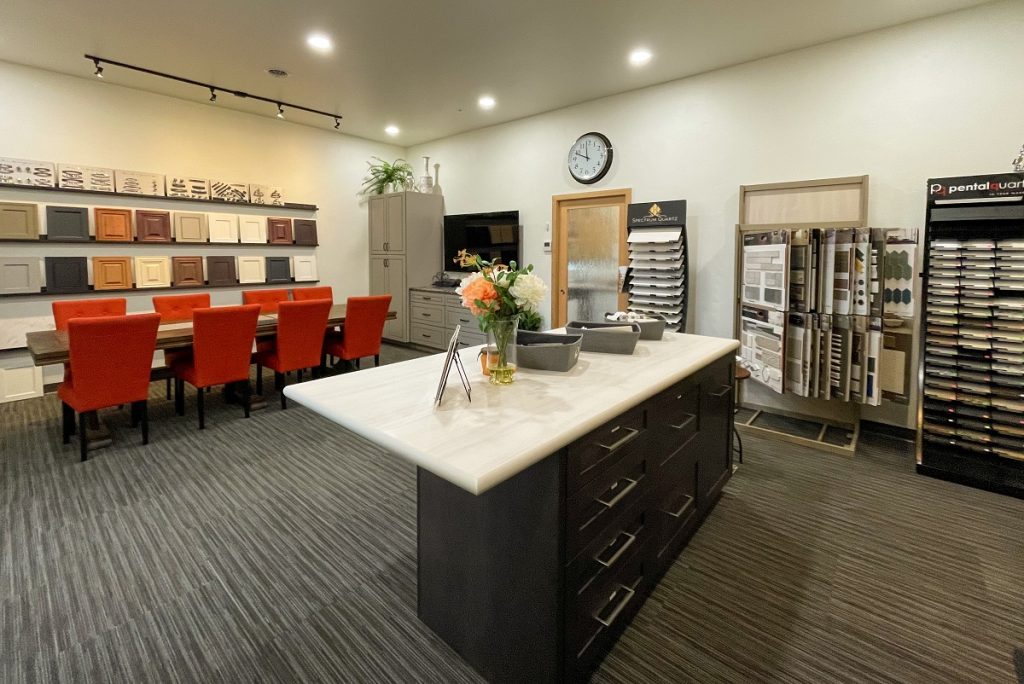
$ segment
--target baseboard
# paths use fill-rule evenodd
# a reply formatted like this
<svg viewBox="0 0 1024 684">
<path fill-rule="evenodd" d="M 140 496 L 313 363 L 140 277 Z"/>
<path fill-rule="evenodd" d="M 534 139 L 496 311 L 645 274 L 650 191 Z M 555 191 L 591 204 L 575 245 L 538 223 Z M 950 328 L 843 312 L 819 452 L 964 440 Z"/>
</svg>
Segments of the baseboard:
<svg viewBox="0 0 1024 684">
<path fill-rule="evenodd" d="M 890 437 L 904 441 L 912 442 L 916 442 L 916 430 L 908 428 L 886 424 L 874 421 L 860 420 L 861 431 Z"/>
</svg>

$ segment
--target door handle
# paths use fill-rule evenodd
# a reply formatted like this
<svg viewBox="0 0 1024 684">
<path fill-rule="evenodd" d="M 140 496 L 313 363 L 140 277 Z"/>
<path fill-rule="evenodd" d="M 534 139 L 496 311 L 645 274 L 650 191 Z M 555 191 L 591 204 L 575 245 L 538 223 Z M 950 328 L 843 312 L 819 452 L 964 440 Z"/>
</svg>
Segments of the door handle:
<svg viewBox="0 0 1024 684">
<path fill-rule="evenodd" d="M 386 259 L 384 261 L 384 267 L 387 268 L 389 267 L 389 261 L 390 260 Z"/>
</svg>

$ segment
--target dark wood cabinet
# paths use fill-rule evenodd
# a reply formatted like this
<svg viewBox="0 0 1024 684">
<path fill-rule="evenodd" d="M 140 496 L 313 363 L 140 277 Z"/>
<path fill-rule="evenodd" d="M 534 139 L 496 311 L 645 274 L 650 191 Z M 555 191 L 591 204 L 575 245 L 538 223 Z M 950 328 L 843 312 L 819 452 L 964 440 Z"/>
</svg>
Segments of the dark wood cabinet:
<svg viewBox="0 0 1024 684">
<path fill-rule="evenodd" d="M 317 221 L 310 219 L 296 219 L 293 221 L 294 239 L 294 243 L 298 245 L 318 246 Z"/>
<path fill-rule="evenodd" d="M 293 244 L 292 223 L 291 219 L 285 218 L 267 218 L 268 236 L 268 240 L 270 244 Z"/>
<path fill-rule="evenodd" d="M 172 257 L 173 287 L 200 287 L 205 285 L 203 262 L 203 257 Z"/>
<path fill-rule="evenodd" d="M 135 210 L 137 240 L 141 242 L 170 243 L 172 239 L 171 219 L 169 211 Z"/>
<path fill-rule="evenodd" d="M 45 257 L 45 262 L 46 293 L 65 294 L 87 292 L 89 288 L 88 283 L 88 269 L 86 257 Z"/>
<path fill-rule="evenodd" d="M 287 283 L 291 282 L 290 266 L 290 257 L 266 257 L 266 269 L 265 271 L 267 283 Z"/>
<path fill-rule="evenodd" d="M 94 210 L 96 229 L 96 241 L 131 242 L 133 238 L 131 210 L 125 209 L 98 208 Z"/>
<path fill-rule="evenodd" d="M 84 207 L 68 207 L 51 205 L 46 207 L 47 241 L 80 242 L 86 242 L 90 240 L 88 213 L 88 209 Z"/>
<path fill-rule="evenodd" d="M 206 274 L 209 286 L 228 286 L 238 284 L 235 256 L 210 256 L 206 258 Z"/>
</svg>

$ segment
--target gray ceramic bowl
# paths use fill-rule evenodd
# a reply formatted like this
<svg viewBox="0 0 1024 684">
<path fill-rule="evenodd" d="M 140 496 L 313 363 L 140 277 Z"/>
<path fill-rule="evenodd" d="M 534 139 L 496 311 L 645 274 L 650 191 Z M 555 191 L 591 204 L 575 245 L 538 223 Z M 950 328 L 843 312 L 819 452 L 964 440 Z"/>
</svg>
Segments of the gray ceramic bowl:
<svg viewBox="0 0 1024 684">
<path fill-rule="evenodd" d="M 582 335 L 581 351 L 623 354 L 632 354 L 642 331 L 637 323 L 597 322 L 590 322 L 572 321 L 566 325 L 566 333 L 574 335 Z M 630 326 L 633 332 L 611 331 L 603 332 L 600 328 L 625 327 Z"/>
</svg>

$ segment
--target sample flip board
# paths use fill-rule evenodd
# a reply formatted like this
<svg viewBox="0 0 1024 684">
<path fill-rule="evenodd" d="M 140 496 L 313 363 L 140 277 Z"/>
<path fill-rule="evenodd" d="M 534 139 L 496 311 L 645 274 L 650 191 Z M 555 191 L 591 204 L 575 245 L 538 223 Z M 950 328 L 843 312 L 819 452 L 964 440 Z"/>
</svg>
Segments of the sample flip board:
<svg viewBox="0 0 1024 684">
<path fill-rule="evenodd" d="M 789 303 L 789 231 L 773 231 L 761 233 L 749 233 L 744 235 L 742 269 L 743 278 L 742 301 L 745 305 L 761 306 L 779 311 L 787 310 Z"/>
<path fill-rule="evenodd" d="M 783 370 L 784 360 L 785 313 L 779 311 L 744 305 L 741 310 L 741 356 L 744 361 L 744 366 L 751 372 L 751 376 L 777 392 L 782 393 L 784 374 Z"/>
<path fill-rule="evenodd" d="M 685 226 L 686 208 L 685 200 L 632 204 L 627 208 L 629 231 L 627 239 L 630 263 L 624 282 L 629 298 L 629 311 L 665 319 L 670 327 L 680 330 L 685 329 L 688 291 L 687 243 Z"/>
</svg>

